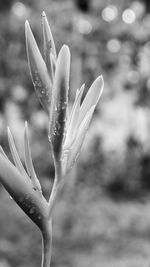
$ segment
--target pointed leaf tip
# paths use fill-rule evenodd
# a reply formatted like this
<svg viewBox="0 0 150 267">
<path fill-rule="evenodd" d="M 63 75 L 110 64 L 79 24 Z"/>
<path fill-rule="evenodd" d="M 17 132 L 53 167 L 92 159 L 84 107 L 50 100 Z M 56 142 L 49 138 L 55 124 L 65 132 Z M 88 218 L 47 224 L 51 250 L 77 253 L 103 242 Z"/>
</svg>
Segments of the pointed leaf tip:
<svg viewBox="0 0 150 267">
<path fill-rule="evenodd" d="M 68 45 L 64 44 L 61 49 L 60 52 L 61 50 L 63 54 L 64 53 L 67 57 L 70 57 L 70 50 Z"/>
<path fill-rule="evenodd" d="M 43 17 L 47 16 L 46 15 L 45 11 L 43 11 L 42 14 Z"/>
<path fill-rule="evenodd" d="M 28 36 L 33 33 L 32 32 L 28 19 L 27 21 L 26 19 L 25 24 L 25 33 L 26 41 L 27 41 Z"/>
<path fill-rule="evenodd" d="M 48 61 L 48 58 L 50 51 L 52 52 L 55 58 L 56 58 L 57 54 L 56 56 L 56 49 L 55 44 L 52 33 L 50 27 L 45 11 L 43 11 L 42 14 L 42 22 L 43 32 L 44 48 L 45 60 Z"/>
<path fill-rule="evenodd" d="M 104 80 L 102 75 L 101 75 L 97 77 L 93 83 L 93 85 L 97 85 L 97 86 L 99 89 L 99 99 L 103 91 L 104 87 Z"/>
<path fill-rule="evenodd" d="M 69 82 L 70 72 L 70 57 L 71 59 L 70 51 L 69 47 L 67 45 L 63 45 L 59 53 L 59 55 L 57 63 L 57 71 L 58 69 L 60 70 L 56 72 L 59 72 L 59 76 L 60 77 L 54 78 L 57 79 L 59 80 L 59 83 L 62 78 L 62 75 L 64 79 L 65 78 L 67 82 Z M 56 75 L 57 77 L 58 75 L 58 74 Z"/>
<path fill-rule="evenodd" d="M 27 28 L 29 23 L 27 19 L 25 22 L 25 30 Z"/>
</svg>

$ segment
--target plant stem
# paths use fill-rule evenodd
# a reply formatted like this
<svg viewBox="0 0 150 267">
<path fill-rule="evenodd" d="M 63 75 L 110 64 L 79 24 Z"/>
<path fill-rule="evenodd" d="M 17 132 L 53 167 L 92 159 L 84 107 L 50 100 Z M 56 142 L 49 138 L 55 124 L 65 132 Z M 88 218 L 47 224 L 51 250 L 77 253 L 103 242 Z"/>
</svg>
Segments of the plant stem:
<svg viewBox="0 0 150 267">
<path fill-rule="evenodd" d="M 61 164 L 60 163 L 58 159 L 58 163 L 54 156 L 55 175 L 53 186 L 51 192 L 50 197 L 48 203 L 49 201 L 49 217 L 50 219 L 52 215 L 52 211 L 58 196 L 64 184 L 64 178 L 62 174 Z"/>
<path fill-rule="evenodd" d="M 53 185 L 52 189 L 48 203 L 49 203 L 49 212 L 47 220 L 48 220 L 42 232 L 42 262 L 41 267 L 50 267 L 51 259 L 52 238 L 52 213 L 53 207 L 56 201 L 57 197 L 63 186 L 64 182 L 64 180 L 61 173 L 60 163 L 57 164 L 55 160 L 54 159 L 55 169 L 55 176 Z"/>
<path fill-rule="evenodd" d="M 45 232 L 44 230 L 42 233 L 42 260 L 41 267 L 50 267 L 51 257 L 52 240 L 52 221 L 51 219 L 48 223 L 48 226 Z"/>
<path fill-rule="evenodd" d="M 64 184 L 64 178 L 63 178 L 60 180 L 56 179 L 58 178 L 56 176 L 54 182 L 52 189 L 51 194 L 49 201 L 49 218 L 51 218 L 52 212 L 54 206 L 60 191 L 61 191 L 62 188 Z"/>
</svg>

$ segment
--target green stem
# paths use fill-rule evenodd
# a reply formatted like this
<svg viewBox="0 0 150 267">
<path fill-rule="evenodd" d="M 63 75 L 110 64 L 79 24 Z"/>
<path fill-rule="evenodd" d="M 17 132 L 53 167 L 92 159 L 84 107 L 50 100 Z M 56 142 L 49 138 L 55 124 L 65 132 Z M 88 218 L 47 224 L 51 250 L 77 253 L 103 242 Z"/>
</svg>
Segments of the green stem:
<svg viewBox="0 0 150 267">
<path fill-rule="evenodd" d="M 50 219 L 49 224 L 46 230 L 42 232 L 42 260 L 41 267 L 50 267 L 51 257 L 52 240 L 52 222 Z"/>
</svg>

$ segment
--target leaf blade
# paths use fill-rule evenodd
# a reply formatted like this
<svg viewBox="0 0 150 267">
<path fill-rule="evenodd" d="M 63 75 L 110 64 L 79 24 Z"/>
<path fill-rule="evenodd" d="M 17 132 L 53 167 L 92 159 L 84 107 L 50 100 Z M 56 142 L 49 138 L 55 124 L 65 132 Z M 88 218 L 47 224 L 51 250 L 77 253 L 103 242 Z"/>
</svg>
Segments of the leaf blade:
<svg viewBox="0 0 150 267">
<path fill-rule="evenodd" d="M 69 171 L 72 167 L 76 161 L 78 157 L 83 143 L 89 127 L 95 108 L 95 105 L 90 108 L 90 109 L 87 113 L 81 124 L 79 128 L 78 133 L 74 142 L 72 146 L 69 150 L 68 157 L 66 165 L 66 169 L 68 173 Z"/>
<path fill-rule="evenodd" d="M 49 138 L 53 148 L 53 151 L 57 157 L 59 155 L 61 151 L 65 128 L 65 123 L 67 110 L 68 98 L 69 83 L 70 73 L 70 51 L 68 46 L 64 45 L 61 49 L 59 53 L 57 62 L 56 67 L 55 75 L 54 79 L 53 92 L 51 104 L 50 114 L 49 129 Z"/>
<path fill-rule="evenodd" d="M 92 84 L 87 93 L 82 103 L 80 110 L 79 120 L 78 123 L 78 128 L 86 114 L 90 109 L 93 105 L 97 105 L 98 102 L 103 91 L 104 84 L 103 77 L 100 75 Z"/>
<path fill-rule="evenodd" d="M 7 127 L 8 139 L 8 141 L 11 153 L 15 164 L 17 168 L 23 176 L 27 177 L 29 180 L 29 178 L 23 166 L 17 151 L 14 141 L 13 137 L 9 128 L 10 127 Z"/>
<path fill-rule="evenodd" d="M 14 200 L 20 207 L 37 226 L 42 230 L 44 226 L 44 221 L 46 216 L 48 216 L 48 206 L 46 201 L 44 197 L 40 198 L 39 199 L 39 195 L 33 188 L 30 179 L 24 179 L 24 177 L 14 165 L 9 161 L 0 153 L 0 181 L 3 185 L 7 191 Z"/>
<path fill-rule="evenodd" d="M 43 10 L 42 17 L 42 22 L 43 34 L 44 48 L 45 60 L 46 62 L 47 55 L 51 53 L 50 52 L 52 53 L 55 59 L 56 59 L 57 56 L 56 51 L 55 43 L 53 37 L 50 27 L 50 26 L 47 19 L 46 13 Z"/>
<path fill-rule="evenodd" d="M 52 86 L 52 82 L 48 73 L 48 71 L 45 63 L 38 48 L 37 44 L 34 37 L 29 24 L 26 20 L 25 27 L 26 45 L 28 62 L 31 78 L 37 95 L 41 104 L 47 113 L 49 113 L 49 109 L 51 94 Z"/>
<path fill-rule="evenodd" d="M 83 84 L 80 89 L 79 92 L 77 91 L 78 92 L 73 105 L 70 116 L 68 119 L 67 126 L 67 130 L 65 140 L 64 147 L 70 146 L 74 140 L 75 137 L 77 132 L 77 127 L 78 119 L 80 108 L 81 99 L 85 88 L 85 84 Z"/>
<path fill-rule="evenodd" d="M 28 130 L 28 126 L 26 121 L 25 125 L 24 140 L 25 157 L 25 162 L 28 173 L 31 178 L 34 188 L 39 190 L 40 193 L 41 191 L 41 187 L 39 181 L 37 177 L 34 169 L 32 160 L 30 146 L 29 141 Z"/>
</svg>

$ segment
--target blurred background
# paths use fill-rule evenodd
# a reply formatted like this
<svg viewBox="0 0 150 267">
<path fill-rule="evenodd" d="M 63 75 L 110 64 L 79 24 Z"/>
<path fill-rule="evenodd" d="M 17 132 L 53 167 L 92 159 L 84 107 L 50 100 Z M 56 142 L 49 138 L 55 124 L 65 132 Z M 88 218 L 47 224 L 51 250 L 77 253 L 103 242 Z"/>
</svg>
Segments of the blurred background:
<svg viewBox="0 0 150 267">
<path fill-rule="evenodd" d="M 72 57 L 70 89 L 70 104 L 74 101 L 76 89 L 85 81 L 87 90 L 95 78 L 100 74 L 104 75 L 105 89 L 97 108 L 78 161 L 75 167 L 70 174 L 66 185 L 55 208 L 53 223 L 54 232 L 52 258 L 52 267 L 109 267 L 150 267 L 150 261 L 150 103 L 150 2 L 146 0 L 45 0 L 26 0 L 22 1 L 8 0 L 0 0 L 0 142 L 8 156 L 12 159 L 9 151 L 6 130 L 8 124 L 11 128 L 21 158 L 24 163 L 23 141 L 24 125 L 25 119 L 29 123 L 31 147 L 34 165 L 42 186 L 44 194 L 47 198 L 53 182 L 54 169 L 47 138 L 47 118 L 36 97 L 29 73 L 26 54 L 24 31 L 24 21 L 28 19 L 40 49 L 43 54 L 42 38 L 41 13 L 45 10 L 51 26 L 57 50 L 65 43 L 70 46 Z M 41 238 L 38 230 L 17 206 L 2 186 L 0 186 L 0 267 L 35 267 L 40 266 L 41 258 Z"/>
</svg>

